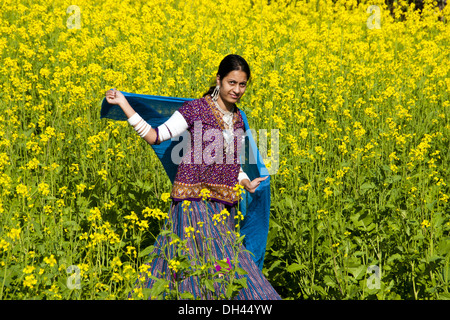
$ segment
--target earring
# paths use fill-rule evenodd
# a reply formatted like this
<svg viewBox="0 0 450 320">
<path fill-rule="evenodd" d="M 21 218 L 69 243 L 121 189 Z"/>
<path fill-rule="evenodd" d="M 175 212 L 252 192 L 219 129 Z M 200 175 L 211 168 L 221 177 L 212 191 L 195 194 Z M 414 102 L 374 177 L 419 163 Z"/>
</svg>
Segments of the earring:
<svg viewBox="0 0 450 320">
<path fill-rule="evenodd" d="M 219 85 L 217 85 L 214 90 L 212 94 L 211 95 L 212 99 L 215 101 L 217 101 L 217 99 L 219 95 L 220 88 Z"/>
</svg>

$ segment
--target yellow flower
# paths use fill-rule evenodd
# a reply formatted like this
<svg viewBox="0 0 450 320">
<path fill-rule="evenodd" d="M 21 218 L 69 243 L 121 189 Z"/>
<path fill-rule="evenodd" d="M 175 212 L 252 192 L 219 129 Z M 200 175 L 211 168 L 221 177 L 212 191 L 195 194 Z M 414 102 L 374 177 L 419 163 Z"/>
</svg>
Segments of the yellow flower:
<svg viewBox="0 0 450 320">
<path fill-rule="evenodd" d="M 166 219 L 168 218 L 168 214 L 165 212 L 164 212 L 158 208 L 157 209 L 153 209 L 146 207 L 142 212 L 142 213 L 146 218 L 149 217 L 155 218 L 159 220 Z M 136 218 L 137 220 L 137 217 Z"/>
<path fill-rule="evenodd" d="M 195 229 L 193 227 L 189 226 L 190 227 L 185 227 L 186 238 L 187 236 L 188 238 L 192 236 L 193 238 L 194 236 L 195 235 L 190 233 L 195 231 Z"/>
<path fill-rule="evenodd" d="M 78 174 L 79 170 L 79 165 L 76 163 L 72 163 L 70 167 L 69 168 L 69 172 L 76 174 Z"/>
<path fill-rule="evenodd" d="M 302 128 L 300 131 L 300 136 L 303 140 L 307 138 L 308 134 L 308 129 L 306 128 Z"/>
<path fill-rule="evenodd" d="M 165 202 L 167 202 L 170 197 L 170 193 L 163 193 L 161 196 L 161 200 Z"/>
<path fill-rule="evenodd" d="M 431 224 L 428 220 L 424 219 L 426 220 L 423 220 L 421 224 L 422 228 L 427 228 L 431 226 Z"/>
<path fill-rule="evenodd" d="M 150 276 L 151 274 L 151 266 L 148 264 L 144 264 L 139 267 L 139 272 L 141 273 L 145 273 Z"/>
<path fill-rule="evenodd" d="M 80 185 L 76 185 L 76 187 L 77 193 L 81 193 L 84 192 L 84 191 L 86 187 L 86 185 L 82 183 L 78 184 Z"/>
<path fill-rule="evenodd" d="M 203 201 L 205 201 L 209 199 L 210 197 L 210 191 L 207 189 L 203 189 L 201 190 L 199 195 L 201 196 Z"/>
<path fill-rule="evenodd" d="M 52 267 L 56 264 L 57 261 L 56 260 L 53 254 L 49 257 L 46 257 L 43 259 L 45 263 L 46 263 Z"/>
<path fill-rule="evenodd" d="M 215 226 L 218 224 L 216 223 L 220 223 L 224 224 L 226 220 L 226 219 L 230 214 L 226 208 L 224 208 L 220 213 L 216 214 L 213 215 L 213 221 Z"/>
<path fill-rule="evenodd" d="M 105 182 L 107 179 L 107 171 L 104 169 L 97 171 L 97 174 L 101 176 L 101 177 Z"/>
<path fill-rule="evenodd" d="M 25 287 L 32 288 L 37 284 L 37 280 L 35 279 L 34 275 L 31 274 L 26 276 L 24 281 L 23 282 L 23 286 Z"/>
<path fill-rule="evenodd" d="M 317 217 L 318 219 L 322 219 L 327 213 L 328 215 L 328 211 L 321 209 L 317 211 L 318 216 Z"/>
<path fill-rule="evenodd" d="M 43 209 L 44 213 L 48 215 L 49 214 L 52 212 L 52 207 L 49 205 L 45 205 Z"/>
<path fill-rule="evenodd" d="M 129 265 L 125 265 L 123 268 L 123 274 L 124 274 L 126 279 L 128 280 L 129 279 L 135 275 L 135 270 Z"/>
<path fill-rule="evenodd" d="M 175 272 L 179 271 L 178 270 L 178 268 L 180 264 L 180 262 L 173 259 L 171 260 L 169 260 L 168 267 Z"/>
<path fill-rule="evenodd" d="M 127 246 L 127 251 L 126 253 L 131 256 L 132 254 L 135 259 L 137 256 L 137 252 L 135 248 L 136 247 L 131 246 Z"/>
<path fill-rule="evenodd" d="M 18 240 L 20 238 L 21 230 L 20 228 L 11 228 L 11 229 L 7 234 L 7 236 L 13 240 Z"/>
<path fill-rule="evenodd" d="M 17 185 L 16 188 L 16 193 L 25 197 L 28 196 L 28 187 L 25 185 L 21 183 L 22 184 Z"/>
<path fill-rule="evenodd" d="M 34 273 L 32 272 L 36 269 L 35 268 L 34 266 L 27 266 L 23 269 L 23 273 L 28 274 Z"/>
<path fill-rule="evenodd" d="M 188 207 L 191 205 L 191 202 L 187 200 L 184 200 L 182 203 L 183 212 L 192 211 L 192 210 L 193 209 Z"/>
<path fill-rule="evenodd" d="M 235 219 L 238 219 L 238 221 L 242 221 L 244 218 L 244 217 L 241 211 L 238 210 L 236 216 L 235 214 Z"/>
<path fill-rule="evenodd" d="M 117 273 L 115 271 L 111 277 L 111 281 L 122 281 L 123 279 L 123 277 Z"/>
<path fill-rule="evenodd" d="M 236 184 L 233 189 L 236 193 L 236 195 L 238 199 L 242 199 L 242 198 L 241 194 L 245 193 L 244 187 L 242 185 L 238 184 Z"/>
<path fill-rule="evenodd" d="M 10 245 L 9 242 L 5 241 L 7 240 L 1 239 L 0 240 L 0 250 L 4 252 L 5 252 L 9 249 Z"/>
<path fill-rule="evenodd" d="M 122 263 L 119 257 L 114 257 L 112 262 L 111 263 L 111 267 L 114 268 L 117 266 L 119 267 L 123 264 Z"/>
<path fill-rule="evenodd" d="M 92 222 L 96 221 L 101 220 L 101 213 L 98 207 L 93 207 L 95 208 L 90 209 L 89 213 L 90 213 L 87 218 L 88 221 Z"/>
<path fill-rule="evenodd" d="M 124 218 L 128 220 L 131 220 L 132 223 L 134 223 L 139 220 L 138 216 L 137 215 L 134 211 L 131 211 L 130 215 L 125 215 Z"/>
<path fill-rule="evenodd" d="M 300 187 L 299 188 L 300 191 L 304 191 L 305 192 L 309 189 L 311 188 L 311 184 L 309 183 Z"/>
<path fill-rule="evenodd" d="M 326 153 L 323 149 L 324 148 L 320 146 L 316 146 L 315 149 L 314 149 L 317 154 L 323 157 L 324 155 L 325 157 Z"/>
<path fill-rule="evenodd" d="M 139 230 L 143 231 L 144 230 L 149 228 L 149 225 L 147 220 L 141 220 L 136 223 L 139 228 Z"/>
<path fill-rule="evenodd" d="M 37 169 L 40 163 L 36 158 L 34 158 L 28 162 L 26 166 L 28 170 L 33 170 Z"/>
<path fill-rule="evenodd" d="M 325 194 L 325 198 L 327 198 L 333 194 L 333 191 L 331 191 L 330 187 L 326 187 L 326 189 L 325 187 L 323 191 Z"/>
</svg>

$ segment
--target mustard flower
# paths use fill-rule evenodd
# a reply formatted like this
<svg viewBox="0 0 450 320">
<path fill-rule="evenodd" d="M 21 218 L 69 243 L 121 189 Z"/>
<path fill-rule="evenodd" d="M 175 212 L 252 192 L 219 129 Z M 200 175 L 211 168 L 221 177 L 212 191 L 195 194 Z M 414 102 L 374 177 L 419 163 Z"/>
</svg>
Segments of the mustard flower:
<svg viewBox="0 0 450 320">
<path fill-rule="evenodd" d="M 424 219 L 426 220 L 423 220 L 421 224 L 422 228 L 427 228 L 431 226 L 431 224 L 428 220 Z"/>
<path fill-rule="evenodd" d="M 34 275 L 31 274 L 26 276 L 23 282 L 23 286 L 31 289 L 37 284 L 37 280 L 35 279 Z"/>
<path fill-rule="evenodd" d="M 191 203 L 190 201 L 186 200 L 185 199 L 182 203 L 183 212 L 192 211 L 192 208 L 189 208 L 189 207 Z"/>
<path fill-rule="evenodd" d="M 161 196 L 161 200 L 164 200 L 162 201 L 167 202 L 170 197 L 170 193 L 163 193 Z"/>
<path fill-rule="evenodd" d="M 242 198 L 241 194 L 245 193 L 244 187 L 242 185 L 238 184 L 236 184 L 233 189 L 236 193 L 236 195 L 238 199 L 242 199 Z"/>
<path fill-rule="evenodd" d="M 57 262 L 53 254 L 51 255 L 49 256 L 51 257 L 46 257 L 43 259 L 45 263 L 49 265 L 51 267 L 53 267 L 56 263 Z"/>
<path fill-rule="evenodd" d="M 203 201 L 205 201 L 209 199 L 210 197 L 210 190 L 206 189 L 202 189 L 200 192 L 200 196 L 201 196 Z"/>
</svg>

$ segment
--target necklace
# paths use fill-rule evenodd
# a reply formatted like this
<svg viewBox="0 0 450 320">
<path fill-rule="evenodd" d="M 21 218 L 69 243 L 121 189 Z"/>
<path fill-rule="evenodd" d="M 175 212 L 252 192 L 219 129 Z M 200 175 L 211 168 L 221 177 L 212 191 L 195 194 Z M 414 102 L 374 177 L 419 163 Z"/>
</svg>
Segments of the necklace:
<svg viewBox="0 0 450 320">
<path fill-rule="evenodd" d="M 234 138 L 233 121 L 233 112 L 231 111 L 226 111 L 221 108 L 218 104 L 216 100 L 213 100 L 216 107 L 222 114 L 222 118 L 225 124 L 225 130 L 223 130 L 223 136 L 226 143 L 225 144 L 225 148 L 227 154 L 231 149 Z M 234 112 L 234 107 L 233 110 Z"/>
</svg>

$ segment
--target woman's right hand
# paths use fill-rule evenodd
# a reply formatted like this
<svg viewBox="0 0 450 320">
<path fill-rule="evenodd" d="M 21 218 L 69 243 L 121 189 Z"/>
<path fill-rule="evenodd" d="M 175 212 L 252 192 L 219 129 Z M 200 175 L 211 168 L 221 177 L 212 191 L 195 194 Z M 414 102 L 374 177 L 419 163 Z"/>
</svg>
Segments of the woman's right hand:
<svg viewBox="0 0 450 320">
<path fill-rule="evenodd" d="M 126 101 L 126 99 L 124 95 L 119 91 L 114 88 L 107 91 L 105 94 L 106 99 L 109 104 L 118 105 L 123 105 Z"/>
</svg>

